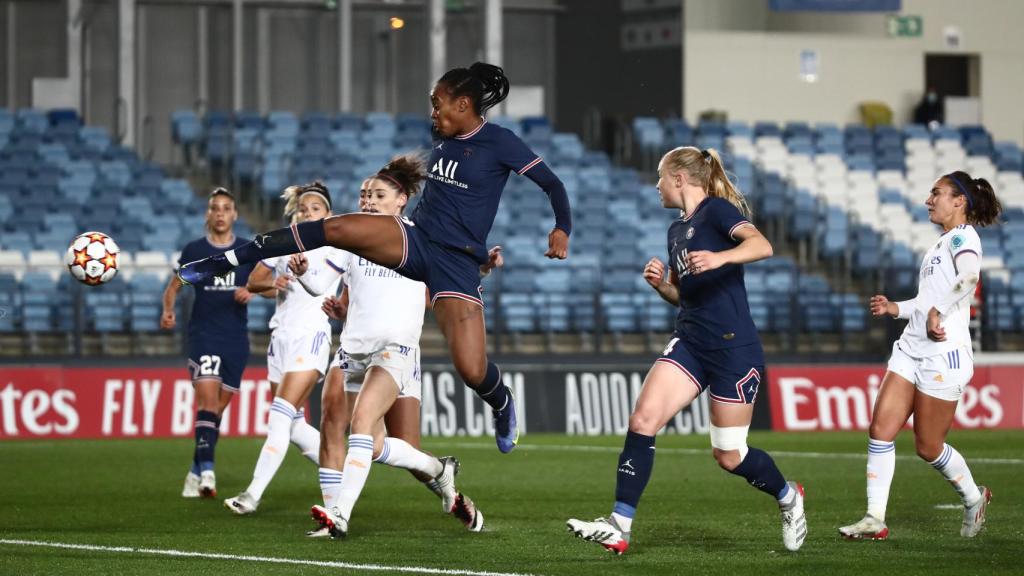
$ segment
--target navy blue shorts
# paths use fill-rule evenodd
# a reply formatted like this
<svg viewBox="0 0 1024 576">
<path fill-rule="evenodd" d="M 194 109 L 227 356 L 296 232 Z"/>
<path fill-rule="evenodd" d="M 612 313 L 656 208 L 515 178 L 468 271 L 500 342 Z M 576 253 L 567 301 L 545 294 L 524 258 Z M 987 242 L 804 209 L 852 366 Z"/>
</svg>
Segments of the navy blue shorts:
<svg viewBox="0 0 1024 576">
<path fill-rule="evenodd" d="M 224 338 L 218 340 L 207 337 L 191 337 L 189 345 L 188 367 L 191 373 L 193 382 L 202 379 L 209 379 L 220 380 L 222 388 L 236 393 L 239 389 L 241 379 L 249 357 L 249 343 L 247 337 L 239 338 L 237 343 L 231 342 Z"/>
<path fill-rule="evenodd" d="M 458 298 L 483 306 L 480 272 L 480 263 L 472 256 L 456 249 L 439 244 L 431 240 L 416 227 L 414 223 L 403 217 L 396 217 L 403 233 L 404 248 L 402 262 L 395 270 L 408 278 L 425 283 L 431 295 L 431 304 L 440 298 Z"/>
<path fill-rule="evenodd" d="M 760 342 L 738 347 L 709 350 L 700 350 L 689 344 L 677 336 L 673 336 L 661 357 L 655 361 L 673 365 L 687 375 L 697 386 L 700 392 L 709 389 L 710 398 L 716 402 L 736 404 L 752 404 L 755 400 L 764 372 L 764 355 Z"/>
</svg>

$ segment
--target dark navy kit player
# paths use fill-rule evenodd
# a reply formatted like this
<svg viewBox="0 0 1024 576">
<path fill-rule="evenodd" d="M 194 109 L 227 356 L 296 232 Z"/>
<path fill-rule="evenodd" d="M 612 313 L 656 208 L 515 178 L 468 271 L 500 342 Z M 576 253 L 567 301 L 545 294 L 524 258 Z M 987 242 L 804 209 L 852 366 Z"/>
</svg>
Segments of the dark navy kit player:
<svg viewBox="0 0 1024 576">
<path fill-rule="evenodd" d="M 428 176 L 420 203 L 410 218 L 375 214 L 347 214 L 258 235 L 255 241 L 221 255 L 188 264 L 178 272 L 183 283 L 194 283 L 261 259 L 333 245 L 426 284 L 432 296 L 434 314 L 447 341 L 454 366 L 466 384 L 492 408 L 497 446 L 503 454 L 512 450 L 519 438 L 511 392 L 502 382 L 499 368 L 487 359 L 483 305 L 480 296 L 480 265 L 488 261 L 486 238 L 492 226 L 504 187 L 512 171 L 529 178 L 548 194 L 556 219 L 548 238 L 547 258 L 565 259 L 567 255 L 571 221 L 569 202 L 562 182 L 517 136 L 507 129 L 488 123 L 482 114 L 507 96 L 510 85 L 501 68 L 477 62 L 468 68 L 454 68 L 439 79 L 430 94 L 435 138 L 427 166 Z"/>
<path fill-rule="evenodd" d="M 772 256 L 772 246 L 749 220 L 749 210 L 743 197 L 729 181 L 716 151 L 685 147 L 669 151 L 659 163 L 657 188 L 665 208 L 681 210 L 682 214 L 668 229 L 669 268 L 654 257 L 644 267 L 643 278 L 668 302 L 679 307 L 675 331 L 665 349 L 649 371 L 629 422 L 629 429 L 618 461 L 615 501 L 610 517 L 587 521 L 572 519 L 566 524 L 572 533 L 621 555 L 629 546 L 632 524 L 639 501 L 653 470 L 656 433 L 707 389 L 711 402 L 711 440 L 713 456 L 723 469 L 748 481 L 751 485 L 777 499 L 782 518 L 784 544 L 788 550 L 798 550 L 806 535 L 802 486 L 786 481 L 769 454 L 746 444 L 756 396 L 765 371 L 762 347 L 749 311 L 742 265 Z"/>
<path fill-rule="evenodd" d="M 214 453 L 218 437 L 221 415 L 240 386 L 241 377 L 249 357 L 249 344 L 247 326 L 247 305 L 252 296 L 245 288 L 252 265 L 247 263 L 220 277 L 213 277 L 194 283 L 195 298 L 188 326 L 188 364 L 195 391 L 197 410 L 195 422 L 195 449 L 192 465 L 186 477 L 182 495 L 186 497 L 216 497 Z M 210 194 L 206 216 L 207 236 L 188 243 L 182 250 L 177 265 L 218 254 L 247 243 L 234 235 L 232 228 L 238 216 L 233 195 L 225 189 L 217 188 Z M 172 276 L 163 296 L 162 329 L 173 329 L 176 323 L 174 304 L 181 285 L 176 276 Z"/>
</svg>

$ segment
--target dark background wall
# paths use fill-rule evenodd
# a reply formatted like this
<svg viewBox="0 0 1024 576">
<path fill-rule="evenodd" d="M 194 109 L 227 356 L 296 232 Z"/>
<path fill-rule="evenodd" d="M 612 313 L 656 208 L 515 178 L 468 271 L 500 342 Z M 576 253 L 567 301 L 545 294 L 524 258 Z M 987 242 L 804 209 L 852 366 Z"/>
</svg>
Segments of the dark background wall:
<svg viewBox="0 0 1024 576">
<path fill-rule="evenodd" d="M 578 132 L 582 130 L 585 114 L 593 107 L 605 118 L 631 119 L 636 116 L 679 116 L 682 90 L 682 53 L 679 45 L 626 51 L 622 49 L 622 27 L 631 23 L 680 19 L 678 7 L 674 10 L 633 13 L 623 12 L 621 0 L 563 0 L 565 11 L 558 17 L 555 53 L 557 79 L 555 84 L 557 119 L 559 129 Z"/>
</svg>

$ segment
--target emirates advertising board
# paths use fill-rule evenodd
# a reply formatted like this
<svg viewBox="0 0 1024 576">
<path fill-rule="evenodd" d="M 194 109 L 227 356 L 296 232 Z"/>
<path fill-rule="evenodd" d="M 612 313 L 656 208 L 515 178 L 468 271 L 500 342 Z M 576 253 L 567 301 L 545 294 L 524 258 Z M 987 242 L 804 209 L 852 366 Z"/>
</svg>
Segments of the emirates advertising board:
<svg viewBox="0 0 1024 576">
<path fill-rule="evenodd" d="M 194 392 L 186 370 L 180 367 L 72 367 L 50 366 L 0 366 L 0 440 L 82 438 L 190 437 L 193 433 Z M 540 362 L 503 365 L 503 378 L 515 394 L 522 433 L 552 433 L 582 436 L 623 435 L 649 364 L 591 364 L 563 365 Z M 753 427 L 783 431 L 867 430 L 885 365 L 780 365 L 770 368 L 758 396 Z M 436 437 L 487 436 L 494 434 L 489 411 L 447 364 L 424 364 L 421 421 L 423 435 Z M 1024 428 L 1024 364 L 976 366 L 974 379 L 963 396 L 953 425 L 960 428 Z M 250 367 L 244 374 L 241 389 L 222 418 L 222 433 L 227 436 L 263 436 L 272 397 L 265 367 Z M 706 434 L 711 420 L 706 394 L 667 423 L 665 434 Z M 315 421 L 316 401 L 310 417 Z"/>
</svg>

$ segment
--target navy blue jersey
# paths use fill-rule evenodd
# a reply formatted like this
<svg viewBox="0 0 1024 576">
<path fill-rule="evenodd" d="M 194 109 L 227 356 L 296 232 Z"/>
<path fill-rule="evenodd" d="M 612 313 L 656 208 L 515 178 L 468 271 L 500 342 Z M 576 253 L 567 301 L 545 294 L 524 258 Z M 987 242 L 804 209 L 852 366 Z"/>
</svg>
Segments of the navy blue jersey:
<svg viewBox="0 0 1024 576">
<path fill-rule="evenodd" d="M 218 337 L 242 335 L 247 334 L 247 306 L 234 301 L 234 292 L 239 287 L 244 287 L 253 268 L 253 264 L 243 264 L 222 277 L 213 277 L 201 283 L 194 285 L 195 297 L 189 324 L 189 337 L 204 336 Z M 230 245 L 215 245 L 204 237 L 189 243 L 183 248 L 178 263 L 179 267 L 183 264 L 218 254 L 230 249 L 236 249 L 248 242 L 237 237 Z"/>
<path fill-rule="evenodd" d="M 699 205 L 689 217 L 677 219 L 670 227 L 668 233 L 668 245 L 670 264 L 677 275 L 680 307 L 676 323 L 676 334 L 698 348 L 708 350 L 737 347 L 759 342 L 757 331 L 751 317 L 744 282 L 743 265 L 728 264 L 714 270 L 692 275 L 688 272 L 685 262 L 687 253 L 701 250 L 717 252 L 733 248 L 738 244 L 732 233 L 748 221 L 737 208 L 725 199 L 709 197 Z"/>
<path fill-rule="evenodd" d="M 435 140 L 427 166 L 428 174 L 422 197 L 410 219 L 432 241 L 471 254 L 480 264 L 487 261 L 486 239 L 493 224 L 503 190 L 511 172 L 530 177 L 551 195 L 560 227 L 569 233 L 568 203 L 562 186 L 546 167 L 538 168 L 543 161 L 511 131 L 497 125 L 485 122 L 479 128 L 465 135 Z M 564 211 L 556 202 L 556 193 L 564 203 Z"/>
</svg>

